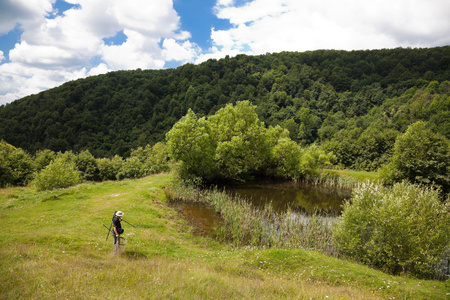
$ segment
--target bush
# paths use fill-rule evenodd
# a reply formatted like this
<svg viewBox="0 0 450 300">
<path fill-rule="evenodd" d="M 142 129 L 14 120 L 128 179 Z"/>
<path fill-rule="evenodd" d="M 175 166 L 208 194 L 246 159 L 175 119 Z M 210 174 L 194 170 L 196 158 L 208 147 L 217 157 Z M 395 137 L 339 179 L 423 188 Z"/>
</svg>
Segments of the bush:
<svg viewBox="0 0 450 300">
<path fill-rule="evenodd" d="M 145 176 L 151 174 L 163 172 L 170 171 L 167 149 L 165 143 L 157 142 L 153 147 L 148 144 L 145 148 L 139 147 L 131 152 L 131 156 L 132 160 L 127 159 L 125 164 L 135 164 L 134 168 L 136 169 L 138 164 L 140 165 L 138 169 L 131 174 L 140 174 L 132 177 Z"/>
<path fill-rule="evenodd" d="M 14 186 L 19 185 L 25 185 L 32 179 L 33 169 L 33 162 L 31 156 L 21 149 L 13 146 L 9 144 L 2 140 L 0 143 L 0 187 L 4 187 L 10 185 Z"/>
<path fill-rule="evenodd" d="M 354 190 L 352 199 L 345 203 L 342 215 L 336 223 L 333 229 L 338 248 L 342 253 L 359 261 L 388 271 L 394 274 L 407 272 L 424 277 L 437 273 L 433 265 L 439 263 L 440 259 L 448 256 L 450 240 L 450 207 L 448 201 L 444 203 L 440 201 L 437 190 L 403 182 L 395 184 L 391 189 L 374 183 L 364 183 Z"/>
<path fill-rule="evenodd" d="M 90 150 L 86 150 L 81 152 L 77 155 L 75 159 L 75 163 L 79 171 L 82 178 L 87 181 L 91 181 L 98 180 L 99 178 L 99 171 L 97 163 L 97 161 L 89 151 Z"/>
<path fill-rule="evenodd" d="M 40 150 L 36 152 L 34 162 L 34 167 L 36 172 L 38 172 L 45 168 L 46 166 L 50 164 L 50 162 L 54 160 L 57 156 L 55 152 L 51 150 L 46 149 L 44 150 Z"/>
<path fill-rule="evenodd" d="M 99 175 L 100 180 L 117 180 L 118 178 L 119 173 L 122 168 L 123 163 L 123 159 L 120 156 L 116 155 L 111 159 L 105 158 L 97 159 L 97 164 L 99 171 Z"/>
<path fill-rule="evenodd" d="M 154 145 L 151 149 L 150 155 L 148 156 L 147 161 L 147 165 L 149 166 L 149 170 L 150 174 L 157 173 L 166 172 L 170 171 L 169 158 L 166 145 L 163 143 L 159 142 Z"/>
<path fill-rule="evenodd" d="M 125 178 L 138 178 L 144 176 L 143 163 L 141 163 L 139 159 L 137 157 L 133 156 L 129 157 L 123 162 L 122 167 L 117 176 L 117 179 L 121 180 Z"/>
<path fill-rule="evenodd" d="M 381 169 L 381 176 L 384 182 L 389 184 L 406 179 L 413 183 L 428 184 L 435 184 L 443 189 L 444 194 L 450 190 L 450 145 L 448 140 L 444 137 L 431 131 L 425 127 L 425 123 L 421 122 L 417 122 L 409 127 L 405 133 L 397 138 L 394 147 L 394 152 L 391 161 Z"/>
<path fill-rule="evenodd" d="M 306 148 L 302 149 L 301 157 L 300 162 L 300 167 L 302 171 L 304 177 L 315 177 L 319 175 L 320 169 L 327 168 L 325 167 L 330 167 L 335 163 L 336 159 L 335 155 L 331 152 L 327 153 L 319 147 L 314 144 Z"/>
<path fill-rule="evenodd" d="M 68 160 L 62 156 L 57 158 L 36 175 L 34 182 L 34 184 L 38 190 L 50 190 L 58 188 L 66 188 L 78 184 L 81 180 L 79 172 L 74 162 Z"/>
</svg>

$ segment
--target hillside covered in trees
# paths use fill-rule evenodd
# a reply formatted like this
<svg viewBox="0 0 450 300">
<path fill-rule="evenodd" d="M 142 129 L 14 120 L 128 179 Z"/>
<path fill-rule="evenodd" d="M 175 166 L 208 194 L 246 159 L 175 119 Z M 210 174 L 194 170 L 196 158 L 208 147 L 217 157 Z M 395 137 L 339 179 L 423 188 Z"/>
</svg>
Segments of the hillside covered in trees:
<svg viewBox="0 0 450 300">
<path fill-rule="evenodd" d="M 301 53 L 287 52 L 253 56 L 239 55 L 235 57 L 208 61 L 199 65 L 187 64 L 176 69 L 120 71 L 69 82 L 59 87 L 17 100 L 0 108 L 0 138 L 10 144 L 31 152 L 41 149 L 60 151 L 72 150 L 78 152 L 89 150 L 95 157 L 129 156 L 132 149 L 162 141 L 173 125 L 191 109 L 199 116 L 212 115 L 229 103 L 248 100 L 255 106 L 259 118 L 267 126 L 279 125 L 289 130 L 291 139 L 301 144 L 319 143 L 328 151 L 333 151 L 341 165 L 357 169 L 373 170 L 379 168 L 392 154 L 393 146 L 398 135 L 405 132 L 408 126 L 422 120 L 427 128 L 446 138 L 450 139 L 450 46 L 426 49 L 393 49 L 358 51 L 321 50 Z"/>
</svg>

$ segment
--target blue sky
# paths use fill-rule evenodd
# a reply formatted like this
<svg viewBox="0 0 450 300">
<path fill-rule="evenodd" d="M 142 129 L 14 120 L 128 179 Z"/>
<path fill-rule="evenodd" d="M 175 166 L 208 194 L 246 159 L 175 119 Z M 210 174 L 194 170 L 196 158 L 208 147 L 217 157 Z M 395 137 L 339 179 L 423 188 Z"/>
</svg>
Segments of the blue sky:
<svg viewBox="0 0 450 300">
<path fill-rule="evenodd" d="M 227 55 L 234 56 L 241 53 L 252 55 L 285 51 L 303 51 L 321 49 L 353 50 L 404 47 L 430 47 L 450 45 L 450 0 L 374 0 L 370 1 L 348 0 L 118 0 L 0 0 L 0 105 L 62 84 L 68 81 L 117 70 L 174 68 L 189 62 L 197 64 L 212 58 L 218 59 Z"/>
</svg>

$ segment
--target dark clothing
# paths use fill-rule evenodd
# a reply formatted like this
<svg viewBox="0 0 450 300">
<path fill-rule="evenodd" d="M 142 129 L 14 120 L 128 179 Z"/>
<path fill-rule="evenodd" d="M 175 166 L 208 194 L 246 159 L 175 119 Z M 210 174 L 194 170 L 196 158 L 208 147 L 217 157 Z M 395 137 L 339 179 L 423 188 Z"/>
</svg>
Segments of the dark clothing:
<svg viewBox="0 0 450 300">
<path fill-rule="evenodd" d="M 117 232 L 119 235 L 120 236 L 121 231 L 122 233 L 121 221 L 120 223 L 120 218 L 116 216 L 114 216 L 112 221 L 113 223 L 113 229 L 112 233 L 114 238 L 114 244 L 116 244 L 118 239 L 117 235 L 116 237 L 116 232 L 114 231 L 114 227 L 116 228 Z"/>
<path fill-rule="evenodd" d="M 114 216 L 112 222 L 113 222 L 113 226 L 117 228 L 116 229 L 122 228 L 121 225 L 120 218 L 116 216 Z"/>
</svg>

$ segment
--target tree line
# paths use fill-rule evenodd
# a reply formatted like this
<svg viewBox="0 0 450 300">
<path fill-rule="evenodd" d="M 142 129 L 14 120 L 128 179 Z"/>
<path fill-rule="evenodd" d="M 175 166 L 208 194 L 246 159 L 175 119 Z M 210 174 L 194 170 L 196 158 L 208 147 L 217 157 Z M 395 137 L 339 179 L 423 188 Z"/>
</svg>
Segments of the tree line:
<svg viewBox="0 0 450 300">
<path fill-rule="evenodd" d="M 449 138 L 449 114 L 450 46 L 425 49 L 392 49 L 357 51 L 318 50 L 300 53 L 286 52 L 254 56 L 240 55 L 217 60 L 212 59 L 199 65 L 187 64 L 176 69 L 120 71 L 68 82 L 59 87 L 26 97 L 0 107 L 0 137 L 9 143 L 32 153 L 38 150 L 49 149 L 56 152 L 89 150 L 95 157 L 129 156 L 132 149 L 163 141 L 171 127 L 191 109 L 199 117 L 212 115 L 226 105 L 246 100 L 257 106 L 256 113 L 266 127 L 278 125 L 288 130 L 292 140 L 303 145 L 318 143 L 327 144 L 327 149 L 336 153 L 338 162 L 346 167 L 370 170 L 376 169 L 387 160 L 396 136 L 417 121 L 424 121 L 428 128 Z M 343 151 L 337 141 L 355 139 L 360 146 Z M 372 132 L 381 132 L 387 134 L 378 136 L 373 147 L 368 138 Z"/>
<path fill-rule="evenodd" d="M 131 151 L 131 155 L 125 159 L 117 155 L 111 158 L 96 158 L 87 150 L 76 153 L 72 151 L 56 152 L 49 149 L 39 150 L 33 155 L 2 140 L 0 140 L 0 187 L 32 185 L 39 190 L 47 190 L 70 187 L 82 182 L 93 181 L 118 180 L 129 178 L 138 178 L 151 174 L 165 172 L 170 170 L 168 155 L 164 143 L 157 143 L 152 146 L 139 147 Z"/>
<path fill-rule="evenodd" d="M 165 137 L 166 143 L 161 142 L 132 150 L 131 155 L 125 159 L 117 155 L 111 158 L 95 158 L 87 149 L 77 154 L 70 151 L 56 153 L 49 149 L 37 151 L 34 156 L 3 141 L 0 142 L 0 186 L 17 185 L 25 185 L 31 182 L 39 189 L 49 189 L 65 187 L 84 181 L 99 181 L 141 177 L 146 175 L 175 169 L 182 180 L 196 182 L 247 181 L 257 177 L 271 177 L 301 180 L 317 177 L 321 169 L 333 167 L 338 157 L 332 152 L 327 152 L 324 145 L 302 145 L 290 139 L 290 132 L 278 125 L 266 127 L 256 113 L 257 108 L 248 101 L 239 101 L 234 105 L 228 104 L 213 115 L 206 117 L 199 117 L 191 110 L 175 124 Z M 381 178 L 387 185 L 404 180 L 414 183 L 437 186 L 445 194 L 450 191 L 450 143 L 448 139 L 426 127 L 426 122 L 420 121 L 409 126 L 406 132 L 395 138 L 392 153 L 380 169 Z M 378 135 L 374 132 L 373 136 L 367 135 L 368 141 L 375 140 Z"/>
</svg>

